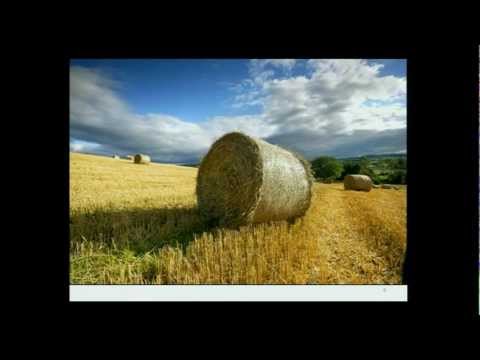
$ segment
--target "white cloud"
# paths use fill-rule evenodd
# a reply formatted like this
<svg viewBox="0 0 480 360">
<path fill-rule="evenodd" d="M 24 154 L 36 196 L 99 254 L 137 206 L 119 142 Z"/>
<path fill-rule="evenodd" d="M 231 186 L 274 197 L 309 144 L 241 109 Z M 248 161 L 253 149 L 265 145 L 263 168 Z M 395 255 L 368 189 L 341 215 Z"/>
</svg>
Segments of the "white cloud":
<svg viewBox="0 0 480 360">
<path fill-rule="evenodd" d="M 270 66 L 278 68 L 285 70 L 290 70 L 294 67 L 296 63 L 296 59 L 252 59 L 250 62 L 250 71 L 257 71 L 263 69 L 268 66 Z"/>
<path fill-rule="evenodd" d="M 101 145 L 96 143 L 81 141 L 73 139 L 71 139 L 70 142 L 70 151 L 75 152 L 82 152 L 86 153 L 93 152 L 97 150 L 101 147 Z"/>
<path fill-rule="evenodd" d="M 276 75 L 277 77 L 282 76 L 288 76 L 296 63 L 296 59 L 251 59 L 248 65 L 249 69 L 249 74 L 252 79 L 248 79 L 250 85 L 254 88 L 261 89 L 265 85 L 268 80 L 272 79 Z"/>
<path fill-rule="evenodd" d="M 117 90 L 120 85 L 101 72 L 73 66 L 70 70 L 70 125 L 72 138 L 99 144 L 94 151 L 108 153 L 127 153 L 144 152 L 150 154 L 155 159 L 174 162 L 193 161 L 205 153 L 215 139 L 230 131 L 242 131 L 253 136 L 265 138 L 273 142 L 290 147 L 311 157 L 329 153 L 333 155 L 374 152 L 397 152 L 405 150 L 406 109 L 404 105 L 406 93 L 406 79 L 392 76 L 380 76 L 381 64 L 372 64 L 362 60 L 310 60 L 306 63 L 311 72 L 302 76 L 291 76 L 290 72 L 296 65 L 296 61 L 288 59 L 264 59 L 249 61 L 249 77 L 238 84 L 230 87 L 236 94 L 233 106 L 239 107 L 257 105 L 262 110 L 256 115 L 229 117 L 218 116 L 199 123 L 193 123 L 165 114 L 135 114 L 118 94 Z M 85 145 L 71 144 L 73 151 L 85 151 Z"/>
<path fill-rule="evenodd" d="M 400 103 L 406 99 L 406 79 L 392 76 L 380 76 L 381 64 L 369 64 L 366 60 L 348 59 L 344 60 L 308 60 L 307 65 L 313 72 L 307 76 L 266 79 L 262 84 L 261 95 L 257 99 L 246 92 L 241 94 L 250 101 L 261 101 L 266 121 L 277 126 L 272 138 L 285 140 L 284 134 L 295 134 L 297 141 L 297 149 L 304 152 L 308 149 L 313 155 L 315 151 L 321 152 L 325 150 L 325 145 L 317 141 L 312 144 L 313 138 L 301 140 L 298 134 L 311 134 L 319 139 L 338 136 L 347 139 L 360 131 L 375 133 L 377 141 L 382 131 L 401 129 L 406 128 L 406 107 Z M 393 148 L 392 151 L 401 151 Z"/>
<path fill-rule="evenodd" d="M 212 140 L 220 137 L 224 134 L 233 131 L 241 131 L 254 137 L 263 138 L 273 135 L 277 126 L 269 123 L 265 121 L 263 116 L 247 116 L 225 117 L 216 117 L 202 124 L 203 129 L 212 135 Z"/>
<path fill-rule="evenodd" d="M 193 161 L 206 152 L 214 140 L 225 133 L 233 131 L 242 131 L 257 136 L 262 136 L 271 134 L 270 126 L 262 121 L 260 117 L 243 116 L 230 118 L 224 117 L 217 117 L 202 123 L 195 123 L 187 122 L 172 116 L 161 114 L 153 114 L 141 115 L 133 113 L 126 104 L 114 91 L 114 83 L 100 73 L 80 67 L 72 67 L 70 71 L 70 130 L 72 139 L 83 139 L 83 143 L 72 141 L 70 147 L 72 151 L 86 151 L 93 148 L 86 146 L 87 142 L 98 144 L 94 149 L 98 152 L 107 154 L 114 153 L 148 153 L 155 159 L 172 162 Z"/>
</svg>

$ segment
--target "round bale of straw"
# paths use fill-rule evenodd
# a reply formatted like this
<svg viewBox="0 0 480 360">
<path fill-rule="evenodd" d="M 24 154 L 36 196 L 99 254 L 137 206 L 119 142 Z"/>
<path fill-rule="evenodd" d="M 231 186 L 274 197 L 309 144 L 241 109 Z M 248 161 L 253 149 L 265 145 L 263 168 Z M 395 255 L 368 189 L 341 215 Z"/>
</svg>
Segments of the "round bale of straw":
<svg viewBox="0 0 480 360">
<path fill-rule="evenodd" d="M 279 147 L 258 139 L 236 132 L 225 135 L 216 141 L 201 162 L 198 173 L 196 191 L 199 210 L 203 218 L 211 224 L 229 227 L 236 227 L 247 224 L 283 220 L 292 220 L 297 217 L 304 215 L 310 205 L 311 197 L 311 187 L 314 180 L 309 163 L 298 155 Z"/>
<path fill-rule="evenodd" d="M 118 155 L 114 154 L 113 157 L 115 159 L 120 159 L 120 157 Z"/>
<path fill-rule="evenodd" d="M 344 189 L 347 190 L 351 190 L 370 191 L 372 188 L 373 183 L 370 177 L 369 177 L 365 175 L 347 175 L 344 179 Z"/>
<path fill-rule="evenodd" d="M 149 164 L 150 162 L 151 161 L 149 156 L 148 155 L 140 154 L 136 154 L 134 157 L 134 162 L 137 164 Z"/>
</svg>

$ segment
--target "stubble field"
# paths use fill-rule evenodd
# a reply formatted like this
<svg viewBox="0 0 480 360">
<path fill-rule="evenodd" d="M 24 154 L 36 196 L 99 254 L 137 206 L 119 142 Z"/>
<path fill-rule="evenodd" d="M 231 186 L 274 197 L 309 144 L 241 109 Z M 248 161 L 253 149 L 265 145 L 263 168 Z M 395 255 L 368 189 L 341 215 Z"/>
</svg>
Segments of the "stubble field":
<svg viewBox="0 0 480 360">
<path fill-rule="evenodd" d="M 406 190 L 374 189 L 368 193 L 343 190 L 343 184 L 314 184 L 312 204 L 306 215 L 293 223 L 281 222 L 248 226 L 235 230 L 208 228 L 201 221 L 196 206 L 195 188 L 197 168 L 161 164 L 137 165 L 130 161 L 90 155 L 70 153 L 70 283 L 75 284 L 399 284 L 406 245 Z"/>
</svg>

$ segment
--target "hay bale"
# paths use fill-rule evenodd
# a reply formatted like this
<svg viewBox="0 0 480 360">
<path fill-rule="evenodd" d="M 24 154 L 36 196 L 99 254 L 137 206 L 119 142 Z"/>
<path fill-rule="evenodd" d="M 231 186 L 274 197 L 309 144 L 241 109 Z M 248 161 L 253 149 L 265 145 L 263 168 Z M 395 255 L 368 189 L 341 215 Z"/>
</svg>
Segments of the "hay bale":
<svg viewBox="0 0 480 360">
<path fill-rule="evenodd" d="M 370 177 L 365 175 L 347 175 L 344 179 L 344 186 L 345 190 L 351 190 L 370 191 L 372 187 L 373 183 Z"/>
<path fill-rule="evenodd" d="M 383 189 L 392 189 L 399 190 L 399 187 L 394 185 L 388 184 L 382 184 L 381 187 Z"/>
<path fill-rule="evenodd" d="M 148 155 L 140 154 L 136 154 L 134 158 L 134 162 L 137 164 L 149 164 L 150 162 L 151 161 L 149 156 Z"/>
<path fill-rule="evenodd" d="M 236 132 L 225 135 L 214 143 L 202 161 L 198 173 L 196 190 L 199 210 L 205 220 L 211 224 L 232 227 L 253 223 L 283 220 L 292 220 L 297 217 L 304 215 L 310 205 L 311 197 L 311 187 L 314 180 L 309 163 L 299 156 L 279 147 L 258 139 Z"/>
<path fill-rule="evenodd" d="M 115 159 L 120 159 L 120 157 L 118 155 L 114 154 L 113 157 Z"/>
</svg>

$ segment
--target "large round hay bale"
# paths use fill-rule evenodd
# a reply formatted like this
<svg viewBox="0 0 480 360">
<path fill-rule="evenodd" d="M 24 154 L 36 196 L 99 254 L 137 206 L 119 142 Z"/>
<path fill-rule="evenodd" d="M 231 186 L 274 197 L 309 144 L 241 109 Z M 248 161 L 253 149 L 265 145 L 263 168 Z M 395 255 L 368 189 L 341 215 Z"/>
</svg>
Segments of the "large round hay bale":
<svg viewBox="0 0 480 360">
<path fill-rule="evenodd" d="M 235 227 L 247 224 L 283 220 L 291 220 L 304 214 L 310 205 L 311 197 L 311 187 L 314 180 L 309 163 L 298 155 L 259 139 L 253 138 L 238 132 L 233 132 L 225 135 L 214 143 L 200 165 L 198 173 L 196 190 L 199 210 L 205 220 L 212 224 L 230 227 Z"/>
<path fill-rule="evenodd" d="M 370 177 L 365 175 L 347 175 L 344 179 L 344 189 L 347 190 L 353 190 L 370 191 L 372 188 L 373 183 Z"/>
<path fill-rule="evenodd" d="M 150 162 L 151 161 L 149 156 L 148 155 L 140 154 L 136 154 L 134 158 L 134 162 L 137 164 L 149 164 Z"/>
<path fill-rule="evenodd" d="M 121 158 L 117 155 L 115 153 L 112 157 L 115 159 L 119 159 Z"/>
</svg>

